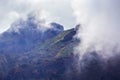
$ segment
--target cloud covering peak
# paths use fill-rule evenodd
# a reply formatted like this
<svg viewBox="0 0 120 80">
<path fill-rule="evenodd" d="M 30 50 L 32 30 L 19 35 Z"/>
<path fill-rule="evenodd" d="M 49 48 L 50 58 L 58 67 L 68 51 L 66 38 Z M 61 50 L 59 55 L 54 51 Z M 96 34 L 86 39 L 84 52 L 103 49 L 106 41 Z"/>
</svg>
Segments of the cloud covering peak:
<svg viewBox="0 0 120 80">
<path fill-rule="evenodd" d="M 9 28 L 11 23 L 15 21 L 15 20 L 20 18 L 21 17 L 27 17 L 25 16 L 32 12 L 39 12 L 44 14 L 44 16 L 47 16 L 46 20 L 49 21 L 53 22 L 54 21 L 60 23 L 65 26 L 66 29 L 73 27 L 75 24 L 75 17 L 73 15 L 73 11 L 71 7 L 70 1 L 68 0 L 25 0 L 27 1 L 21 0 L 1 0 L 0 3 L 0 12 L 1 10 L 0 15 L 1 19 L 0 20 L 0 32 L 2 32 Z"/>
<path fill-rule="evenodd" d="M 110 53 L 113 53 L 113 49 L 117 49 L 115 51 L 119 52 L 120 42 L 120 35 L 119 37 L 120 31 L 119 33 L 120 27 L 120 7 L 119 5 L 120 1 L 118 0 L 114 1 L 116 0 L 72 0 L 72 6 L 74 10 L 74 14 L 75 14 L 77 19 L 77 23 L 80 23 L 82 28 L 79 32 L 77 36 L 82 40 L 82 42 L 77 48 L 79 53 L 79 50 L 81 53 L 79 54 L 83 55 L 86 51 L 94 51 L 101 52 L 105 57 L 107 54 L 107 57 L 112 55 L 114 55 Z M 117 45 L 117 48 L 113 48 L 116 47 Z"/>
</svg>

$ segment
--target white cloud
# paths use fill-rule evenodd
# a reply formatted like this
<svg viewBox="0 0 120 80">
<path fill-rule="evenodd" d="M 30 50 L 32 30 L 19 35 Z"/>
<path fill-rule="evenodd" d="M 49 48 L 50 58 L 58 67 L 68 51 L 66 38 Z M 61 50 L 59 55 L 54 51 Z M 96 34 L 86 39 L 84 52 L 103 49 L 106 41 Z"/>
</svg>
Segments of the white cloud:
<svg viewBox="0 0 120 80">
<path fill-rule="evenodd" d="M 8 28 L 9 28 L 11 22 L 12 22 L 17 19 L 18 15 L 19 17 L 23 16 L 21 17 L 25 16 L 31 12 L 38 11 L 43 11 L 48 13 L 44 13 L 50 16 L 47 18 L 48 20 L 57 22 L 62 24 L 65 25 L 66 28 L 69 28 L 74 26 L 75 22 L 75 16 L 74 18 L 73 13 L 70 2 L 69 0 L 1 0 L 0 3 L 0 32 L 2 32 Z M 11 19 L 12 17 L 12 21 Z M 11 17 L 8 17 L 9 16 Z"/>
<path fill-rule="evenodd" d="M 77 23 L 81 23 L 82 30 L 80 30 L 78 34 L 78 38 L 80 38 L 82 40 L 80 44 L 76 49 L 78 49 L 77 53 L 81 53 L 79 54 L 82 55 L 86 52 L 89 51 L 102 51 L 102 55 L 106 56 L 107 54 L 107 58 L 109 56 L 115 55 L 115 53 L 113 54 L 112 55 L 114 47 L 118 46 L 120 47 L 120 29 L 120 4 L 119 6 L 120 1 L 118 0 L 72 0 L 72 6 L 74 10 L 74 14 L 75 14 L 77 19 Z M 117 51 L 120 49 L 116 50 Z"/>
</svg>

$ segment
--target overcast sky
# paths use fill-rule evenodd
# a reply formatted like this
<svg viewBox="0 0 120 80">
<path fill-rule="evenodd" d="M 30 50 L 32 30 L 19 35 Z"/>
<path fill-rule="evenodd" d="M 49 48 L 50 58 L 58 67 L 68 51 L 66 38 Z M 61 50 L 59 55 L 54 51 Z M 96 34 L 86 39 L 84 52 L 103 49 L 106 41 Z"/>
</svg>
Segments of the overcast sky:
<svg viewBox="0 0 120 80">
<path fill-rule="evenodd" d="M 52 21 L 57 22 L 63 25 L 66 29 L 71 28 L 75 26 L 75 18 L 73 14 L 73 9 L 72 11 L 70 0 L 0 0 L 0 32 L 2 32 L 9 28 L 11 23 L 15 21 L 17 19 L 21 17 L 25 17 L 28 14 L 32 12 L 37 11 L 41 12 L 41 13 L 43 17 L 45 16 L 47 20 L 48 21 Z"/>
</svg>

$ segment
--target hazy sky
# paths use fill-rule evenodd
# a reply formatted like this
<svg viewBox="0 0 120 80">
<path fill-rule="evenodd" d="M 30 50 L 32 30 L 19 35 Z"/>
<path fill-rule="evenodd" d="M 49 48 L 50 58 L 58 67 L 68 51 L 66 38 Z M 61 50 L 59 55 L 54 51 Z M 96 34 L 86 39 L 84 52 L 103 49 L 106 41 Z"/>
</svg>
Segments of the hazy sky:
<svg viewBox="0 0 120 80">
<path fill-rule="evenodd" d="M 72 11 L 70 0 L 0 0 L 0 32 L 2 32 L 9 28 L 11 23 L 15 21 L 17 19 L 21 17 L 25 17 L 28 14 L 32 12 L 37 11 L 41 12 L 42 16 L 45 17 L 46 17 L 47 21 L 52 21 L 57 22 L 63 25 L 67 29 L 75 26 L 75 18 L 73 14 L 73 9 Z"/>
</svg>

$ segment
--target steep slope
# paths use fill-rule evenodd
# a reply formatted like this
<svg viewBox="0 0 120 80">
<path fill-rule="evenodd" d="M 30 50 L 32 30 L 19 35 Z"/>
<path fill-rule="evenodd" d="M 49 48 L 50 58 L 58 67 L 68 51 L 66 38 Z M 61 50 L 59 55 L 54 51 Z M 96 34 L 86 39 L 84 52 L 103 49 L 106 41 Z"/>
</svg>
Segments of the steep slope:
<svg viewBox="0 0 120 80">
<path fill-rule="evenodd" d="M 29 53 L 33 53 L 33 52 L 37 54 L 37 53 L 40 54 L 44 55 L 45 53 L 45 56 L 54 57 L 52 56 L 56 57 L 55 56 L 57 57 L 59 54 L 59 56 L 63 54 L 64 55 L 68 53 L 68 54 L 72 54 L 73 52 L 72 53 L 73 49 L 74 45 L 75 47 L 75 44 L 76 46 L 79 41 L 78 39 L 73 38 L 76 33 L 76 31 L 73 27 L 73 29 L 67 30 L 61 33 L 55 37 L 49 40 L 47 40 L 43 43 L 38 44 L 36 48 L 35 46 L 35 49 L 31 50 L 33 51 Z"/>
</svg>

